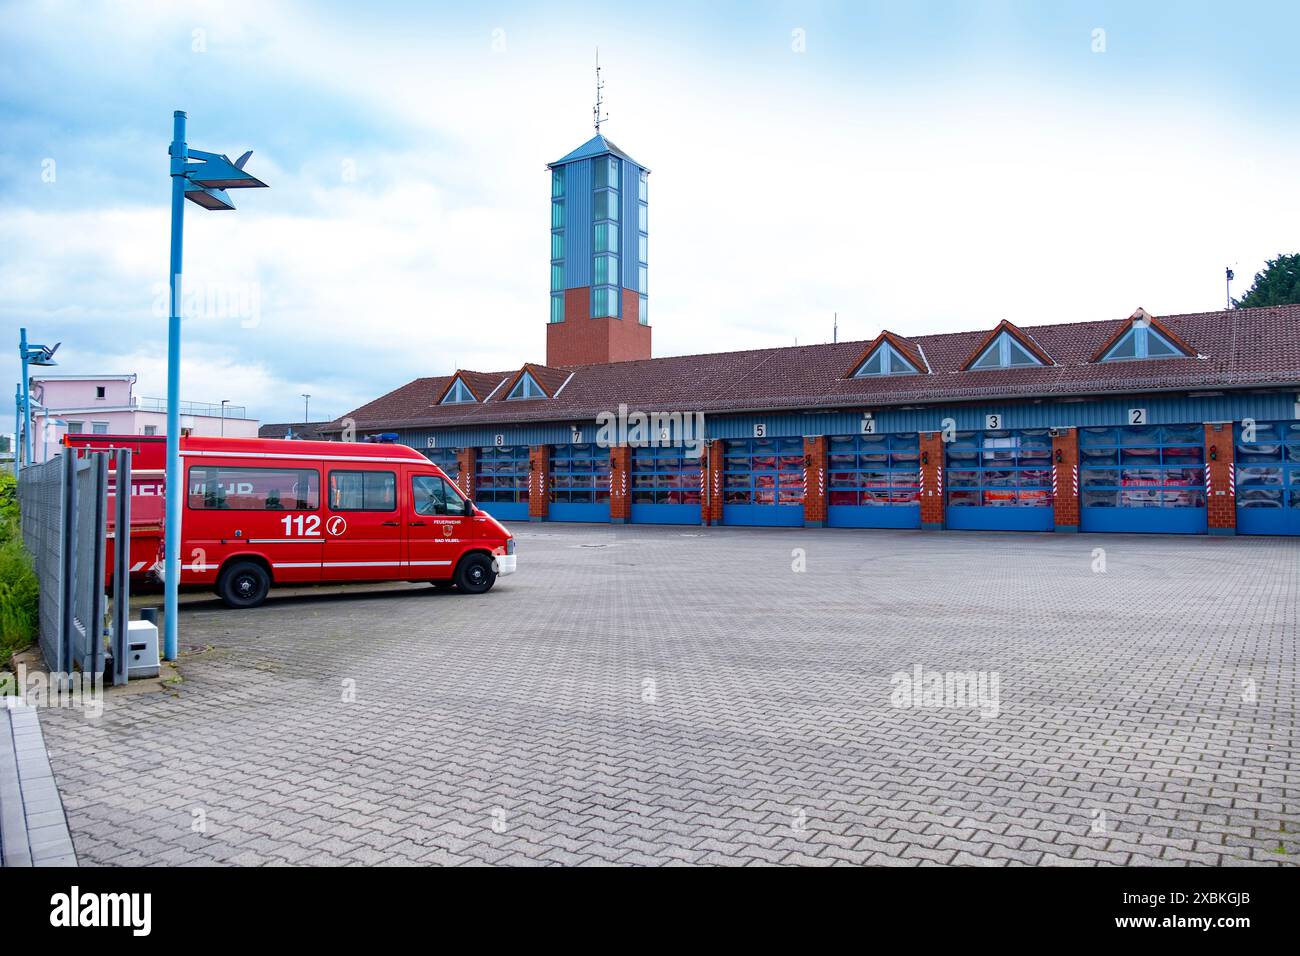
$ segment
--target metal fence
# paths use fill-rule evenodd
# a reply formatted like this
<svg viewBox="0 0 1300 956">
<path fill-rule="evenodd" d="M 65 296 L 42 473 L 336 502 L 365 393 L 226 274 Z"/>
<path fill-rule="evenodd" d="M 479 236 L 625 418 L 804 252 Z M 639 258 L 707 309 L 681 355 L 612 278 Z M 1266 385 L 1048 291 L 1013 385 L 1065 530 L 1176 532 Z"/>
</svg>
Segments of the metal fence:
<svg viewBox="0 0 1300 956">
<path fill-rule="evenodd" d="M 39 643 L 47 666 L 52 673 L 69 674 L 76 667 L 89 674 L 102 674 L 105 662 L 105 634 L 114 638 L 114 684 L 125 680 L 126 664 L 125 634 L 129 596 L 129 569 L 130 452 L 125 450 L 103 451 L 65 449 L 65 453 L 44 463 L 23 468 L 19 476 L 19 495 L 24 543 L 33 560 L 40 588 Z M 109 531 L 109 462 L 114 465 L 116 488 L 127 492 L 115 496 L 117 505 L 115 545 L 113 584 L 114 621 L 111 627 L 105 627 L 106 538 Z"/>
</svg>

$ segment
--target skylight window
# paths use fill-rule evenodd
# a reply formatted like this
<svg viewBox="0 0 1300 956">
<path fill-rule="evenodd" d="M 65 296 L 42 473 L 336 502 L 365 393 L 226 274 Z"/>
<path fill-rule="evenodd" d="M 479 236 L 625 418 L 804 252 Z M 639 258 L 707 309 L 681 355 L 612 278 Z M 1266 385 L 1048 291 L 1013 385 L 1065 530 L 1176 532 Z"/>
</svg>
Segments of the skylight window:
<svg viewBox="0 0 1300 956">
<path fill-rule="evenodd" d="M 439 404 L 454 404 L 473 403 L 477 401 L 473 394 L 459 377 L 457 378 Z"/>
<path fill-rule="evenodd" d="M 867 377 L 883 375 L 897 375 L 918 374 L 917 368 L 897 350 L 887 342 L 882 342 L 879 346 L 855 372 L 853 377 Z"/>
<path fill-rule="evenodd" d="M 537 383 L 530 373 L 525 371 L 507 396 L 507 400 L 515 400 L 547 397 L 545 392 Z"/>
<path fill-rule="evenodd" d="M 1131 328 L 1113 344 L 1099 360 L 1103 362 L 1137 360 L 1153 358 L 1181 357 L 1185 354 L 1149 323 L 1134 322 Z"/>
<path fill-rule="evenodd" d="M 970 366 L 971 370 L 982 369 L 1039 366 L 1044 363 L 1032 353 L 1013 336 L 1006 332 L 1002 332 L 993 341 Z"/>
</svg>

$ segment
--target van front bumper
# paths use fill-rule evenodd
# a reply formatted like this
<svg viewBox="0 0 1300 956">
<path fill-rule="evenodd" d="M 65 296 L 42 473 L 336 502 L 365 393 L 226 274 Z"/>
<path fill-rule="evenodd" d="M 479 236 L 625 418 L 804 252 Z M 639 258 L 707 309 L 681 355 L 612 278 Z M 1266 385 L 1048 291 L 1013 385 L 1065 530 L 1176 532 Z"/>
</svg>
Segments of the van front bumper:
<svg viewBox="0 0 1300 956">
<path fill-rule="evenodd" d="M 494 560 L 496 567 L 496 571 L 498 575 L 507 575 L 515 572 L 517 565 L 517 555 L 513 554 L 507 555 L 495 555 Z"/>
</svg>

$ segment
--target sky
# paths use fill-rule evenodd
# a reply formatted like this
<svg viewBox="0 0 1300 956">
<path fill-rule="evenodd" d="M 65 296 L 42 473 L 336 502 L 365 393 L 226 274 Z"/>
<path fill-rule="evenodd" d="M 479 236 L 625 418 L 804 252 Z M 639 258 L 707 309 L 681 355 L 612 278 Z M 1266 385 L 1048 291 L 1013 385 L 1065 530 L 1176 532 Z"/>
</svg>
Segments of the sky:
<svg viewBox="0 0 1300 956">
<path fill-rule="evenodd" d="M 544 360 L 549 278 L 549 163 L 592 136 L 593 58 L 600 47 L 610 139 L 649 169 L 649 308 L 656 356 L 829 341 L 836 313 L 841 340 L 986 328 L 1005 318 L 1022 325 L 1124 318 L 1140 305 L 1157 316 L 1222 308 L 1227 265 L 1239 296 L 1268 257 L 1300 250 L 1300 9 L 1293 3 L 996 2 L 547 4 L 115 2 L 0 2 L 0 319 L 15 344 L 20 324 L 39 342 L 62 341 L 59 372 L 137 372 L 137 395 L 165 395 L 169 175 L 166 167 L 173 109 L 188 111 L 190 147 L 252 157 L 247 168 L 272 188 L 235 193 L 236 211 L 215 213 L 187 203 L 182 399 L 243 405 L 264 422 L 300 420 L 307 391 L 313 420 L 336 417 L 416 377 L 466 368 L 493 372 Z"/>
</svg>

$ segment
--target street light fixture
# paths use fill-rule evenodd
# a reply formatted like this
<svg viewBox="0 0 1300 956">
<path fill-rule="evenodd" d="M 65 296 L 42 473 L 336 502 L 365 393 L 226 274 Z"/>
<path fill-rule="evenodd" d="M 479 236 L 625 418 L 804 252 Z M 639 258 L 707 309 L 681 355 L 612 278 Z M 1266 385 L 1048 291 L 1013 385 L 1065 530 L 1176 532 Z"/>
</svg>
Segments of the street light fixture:
<svg viewBox="0 0 1300 956">
<path fill-rule="evenodd" d="M 224 424 L 226 416 L 226 413 L 225 409 L 226 405 L 230 403 L 230 400 L 221 400 L 220 407 L 221 405 L 221 420 L 220 433 L 223 438 L 224 436 Z"/>
<path fill-rule="evenodd" d="M 233 162 L 225 155 L 188 148 L 186 141 L 186 112 L 174 111 L 174 135 L 169 149 L 171 186 L 170 306 L 168 328 L 168 364 L 164 580 L 165 590 L 164 659 L 175 660 L 178 653 L 178 593 L 180 566 L 180 528 L 184 491 L 179 452 L 180 427 L 179 404 L 180 348 L 180 312 L 184 211 L 186 198 L 205 209 L 234 210 L 234 203 L 226 193 L 227 189 L 264 187 L 268 185 L 242 170 L 252 153 L 250 150 Z"/>
<path fill-rule="evenodd" d="M 30 385 L 28 369 L 30 365 L 41 366 L 54 366 L 58 364 L 53 357 L 61 343 L 57 343 L 52 347 L 28 342 L 26 327 L 20 329 L 20 340 L 19 347 L 22 369 L 21 389 L 23 446 L 22 466 L 32 464 L 33 446 L 31 431 L 31 416 Z M 19 436 L 15 434 L 15 441 L 19 441 Z"/>
</svg>

